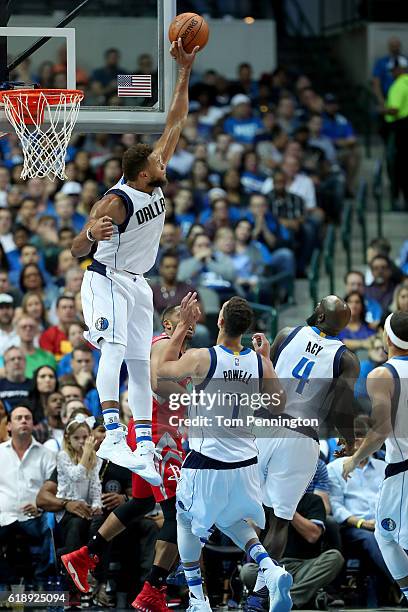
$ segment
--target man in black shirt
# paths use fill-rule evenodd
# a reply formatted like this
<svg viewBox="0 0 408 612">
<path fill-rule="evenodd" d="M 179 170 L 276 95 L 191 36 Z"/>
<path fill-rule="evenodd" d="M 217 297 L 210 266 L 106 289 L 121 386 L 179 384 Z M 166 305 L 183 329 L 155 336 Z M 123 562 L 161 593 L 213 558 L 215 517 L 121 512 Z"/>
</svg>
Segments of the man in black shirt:
<svg viewBox="0 0 408 612">
<path fill-rule="evenodd" d="M 25 370 L 26 362 L 24 354 L 20 348 L 13 346 L 4 351 L 4 361 L 5 377 L 0 379 L 0 398 L 5 404 L 7 411 L 10 411 L 10 408 L 17 405 L 23 400 L 27 400 L 32 386 L 32 380 L 25 378 Z"/>
<path fill-rule="evenodd" d="M 304 276 L 306 266 L 309 262 L 314 248 L 318 245 L 318 226 L 313 221 L 313 219 L 307 217 L 305 213 L 305 202 L 303 198 L 298 195 L 291 193 L 286 189 L 287 179 L 285 173 L 279 169 L 274 173 L 274 188 L 269 195 L 269 198 L 272 215 L 292 234 L 294 249 L 296 254 L 297 272 L 299 276 Z"/>
<path fill-rule="evenodd" d="M 289 526 L 287 546 L 282 561 L 286 570 L 292 574 L 294 582 L 291 591 L 294 609 L 306 609 L 311 601 L 314 608 L 314 599 L 318 591 L 331 583 L 340 572 L 344 563 L 344 559 L 339 551 L 334 549 L 322 552 L 322 537 L 325 529 L 326 513 L 323 501 L 319 496 L 312 493 L 306 493 L 299 503 L 294 517 Z M 246 564 L 241 572 L 241 578 L 248 588 L 254 588 L 258 567 L 254 564 Z M 251 594 L 250 598 L 261 599 Z"/>
</svg>

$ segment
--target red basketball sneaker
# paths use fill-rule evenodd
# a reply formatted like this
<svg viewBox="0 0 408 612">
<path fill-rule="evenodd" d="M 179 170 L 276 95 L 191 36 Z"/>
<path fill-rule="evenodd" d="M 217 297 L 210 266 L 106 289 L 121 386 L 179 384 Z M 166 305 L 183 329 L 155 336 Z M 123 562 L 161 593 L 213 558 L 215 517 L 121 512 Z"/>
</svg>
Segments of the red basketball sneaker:
<svg viewBox="0 0 408 612">
<path fill-rule="evenodd" d="M 165 612 L 169 610 L 166 602 L 166 595 L 167 587 L 163 586 L 159 588 L 153 586 L 147 581 L 145 581 L 143 588 L 132 604 L 132 607 L 142 612 Z"/>
<path fill-rule="evenodd" d="M 89 571 L 94 569 L 99 561 L 98 557 L 95 555 L 90 557 L 87 546 L 83 546 L 82 548 L 62 556 L 61 559 L 68 573 L 75 585 L 81 592 L 85 593 L 89 592 L 90 588 L 87 579 Z"/>
</svg>

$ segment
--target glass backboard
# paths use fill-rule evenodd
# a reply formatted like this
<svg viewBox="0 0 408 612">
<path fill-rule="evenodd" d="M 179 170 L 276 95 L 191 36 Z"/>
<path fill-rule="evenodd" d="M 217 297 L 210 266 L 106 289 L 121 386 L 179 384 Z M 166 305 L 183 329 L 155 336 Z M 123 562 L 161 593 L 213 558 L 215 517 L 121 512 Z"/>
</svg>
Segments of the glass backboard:
<svg viewBox="0 0 408 612">
<path fill-rule="evenodd" d="M 9 61 L 9 65 L 28 47 L 42 36 L 49 36 L 50 40 L 18 66 L 11 70 L 10 80 L 39 83 L 42 88 L 78 88 L 84 91 L 85 95 L 75 130 L 81 132 L 127 133 L 136 131 L 141 133 L 162 131 L 173 91 L 175 79 L 175 66 L 169 54 L 168 27 L 176 12 L 176 0 L 88 0 L 77 15 L 63 29 L 47 30 L 53 28 L 81 3 L 68 0 L 31 0 L 27 3 L 23 0 L 14 8 L 9 20 L 7 30 L 0 28 L 0 36 L 6 32 Z M 0 129 L 7 130 L 7 125 L 3 114 L 0 118 Z M 29 36 L 29 28 L 35 28 Z"/>
</svg>

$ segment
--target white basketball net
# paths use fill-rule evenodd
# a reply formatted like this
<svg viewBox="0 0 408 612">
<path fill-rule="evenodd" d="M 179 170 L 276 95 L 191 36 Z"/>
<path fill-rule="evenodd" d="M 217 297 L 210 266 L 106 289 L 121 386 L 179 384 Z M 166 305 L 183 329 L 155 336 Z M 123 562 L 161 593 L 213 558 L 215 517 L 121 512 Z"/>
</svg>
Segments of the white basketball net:
<svg viewBox="0 0 408 612">
<path fill-rule="evenodd" d="M 22 91 L 14 90 L 8 94 L 4 92 L 2 93 L 5 115 L 14 128 L 21 143 L 24 159 L 21 179 L 27 179 L 37 177 L 43 178 L 48 177 L 51 181 L 55 178 L 65 180 L 65 160 L 67 148 L 76 122 L 83 97 L 83 93 L 78 91 L 64 91 L 58 92 L 59 98 L 53 93 L 51 105 L 44 92 L 38 92 L 38 103 L 35 108 L 29 103 L 30 95 Z M 32 125 L 26 125 L 25 118 L 30 118 Z"/>
</svg>

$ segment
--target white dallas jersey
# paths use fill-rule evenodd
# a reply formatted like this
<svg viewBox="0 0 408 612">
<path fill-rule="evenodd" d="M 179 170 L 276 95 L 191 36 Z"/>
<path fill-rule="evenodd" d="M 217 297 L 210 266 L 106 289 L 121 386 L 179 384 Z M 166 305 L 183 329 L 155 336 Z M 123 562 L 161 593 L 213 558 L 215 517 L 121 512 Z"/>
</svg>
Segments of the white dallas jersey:
<svg viewBox="0 0 408 612">
<path fill-rule="evenodd" d="M 205 381 L 195 388 L 196 393 L 200 393 L 197 403 L 190 405 L 188 417 L 201 419 L 198 425 L 193 424 L 189 431 L 189 442 L 190 448 L 210 458 L 229 463 L 244 461 L 255 457 L 259 454 L 252 432 L 253 424 L 248 422 L 247 417 L 254 414 L 251 404 L 252 393 L 260 393 L 260 381 L 263 371 L 261 358 L 251 349 L 245 349 L 238 353 L 234 353 L 220 344 L 209 349 L 211 357 L 211 365 Z M 206 422 L 202 419 L 208 418 Z"/>
<path fill-rule="evenodd" d="M 316 327 L 305 326 L 295 328 L 281 344 L 278 348 L 274 361 L 275 371 L 286 393 L 286 400 L 285 413 L 293 417 L 316 418 L 322 423 L 331 408 L 326 401 L 334 379 L 338 377 L 341 357 L 346 348 L 342 341 L 335 337 L 327 336 Z"/>
<path fill-rule="evenodd" d="M 392 372 L 394 380 L 394 392 L 392 400 L 391 417 L 392 419 L 393 433 L 385 442 L 386 450 L 386 455 L 385 459 L 387 463 L 397 463 L 408 459 L 408 438 L 407 434 L 408 430 L 408 356 L 398 356 L 390 359 L 383 365 Z"/>
<path fill-rule="evenodd" d="M 115 269 L 139 274 L 143 274 L 153 267 L 156 259 L 165 218 L 165 200 L 161 188 L 155 188 L 151 195 L 133 188 L 126 184 L 123 178 L 104 195 L 114 194 L 121 198 L 126 208 L 127 214 L 125 222 L 118 226 L 114 225 L 113 238 L 109 241 L 102 241 L 98 243 L 97 250 L 94 257 L 99 262 Z"/>
</svg>

